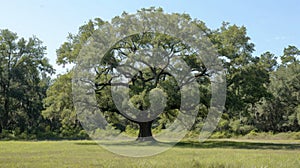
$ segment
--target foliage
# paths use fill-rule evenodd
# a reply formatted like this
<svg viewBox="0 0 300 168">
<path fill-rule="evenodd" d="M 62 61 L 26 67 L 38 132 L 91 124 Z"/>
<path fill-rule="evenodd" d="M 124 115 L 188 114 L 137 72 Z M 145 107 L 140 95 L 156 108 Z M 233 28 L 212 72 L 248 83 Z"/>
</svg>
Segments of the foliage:
<svg viewBox="0 0 300 168">
<path fill-rule="evenodd" d="M 42 100 L 46 97 L 45 92 L 49 85 L 50 81 L 49 75 L 54 73 L 53 67 L 49 64 L 48 59 L 44 57 L 46 48 L 37 37 L 32 37 L 27 40 L 23 38 L 18 38 L 17 34 L 5 29 L 0 31 L 0 121 L 0 133 L 4 130 L 13 131 L 14 135 L 35 133 L 40 129 L 40 125 L 43 121 L 40 112 L 42 109 Z"/>
<path fill-rule="evenodd" d="M 136 15 L 130 15 L 125 13 L 112 19 L 112 21 L 102 26 L 105 23 L 99 19 L 92 21 L 81 27 L 78 35 L 73 35 L 68 44 L 69 48 L 65 48 L 65 42 L 58 51 L 58 58 L 59 63 L 79 63 L 75 67 L 76 77 L 76 81 L 86 81 L 90 84 L 91 82 L 96 95 L 99 109 L 103 114 L 114 125 L 121 124 L 124 129 L 128 123 L 139 125 L 139 137 L 152 137 L 151 128 L 165 128 L 168 123 L 173 122 L 177 115 L 182 112 L 183 116 L 194 110 L 180 111 L 180 100 L 186 100 L 186 102 L 193 102 L 195 98 L 184 96 L 182 89 L 190 89 L 192 82 L 187 74 L 192 76 L 190 72 L 186 72 L 179 60 L 184 60 L 194 74 L 196 82 L 203 83 L 208 77 L 213 75 L 213 69 L 205 68 L 203 63 L 197 59 L 197 54 L 196 50 L 179 39 L 170 35 L 155 32 L 151 29 L 128 36 L 116 42 L 103 54 L 103 59 L 91 57 L 98 52 L 98 47 L 92 47 L 97 44 L 93 44 L 91 40 L 86 43 L 92 43 L 91 47 L 83 48 L 79 54 L 75 48 L 79 46 L 84 46 L 80 39 L 86 39 L 94 33 L 92 39 L 97 39 L 98 35 L 102 39 L 107 31 L 121 30 L 126 29 L 126 25 L 133 20 L 137 20 L 143 23 L 143 18 L 147 18 L 147 22 L 155 24 L 157 19 L 166 18 L 170 25 L 176 27 L 180 27 L 184 23 L 192 23 L 207 29 L 199 20 L 193 20 L 185 14 L 166 14 L 160 9 L 151 8 L 138 11 Z M 88 79 L 87 74 L 80 76 L 85 70 L 80 69 L 79 65 L 86 67 L 94 67 L 93 71 L 96 75 L 95 79 Z M 88 98 L 78 98 L 78 102 L 85 103 Z M 196 94 L 197 88 L 193 90 L 187 91 L 190 95 Z M 197 108 L 198 104 L 193 104 L 186 109 Z M 118 97 L 112 101 L 113 97 L 111 91 Z M 114 38 L 112 41 L 108 41 L 105 45 L 114 42 Z M 130 81 L 126 84 L 121 78 Z M 156 54 L 157 50 L 165 54 Z M 129 89 L 122 89 L 128 84 Z M 121 104 L 116 108 L 114 103 Z M 177 79 L 172 75 L 173 71 L 176 75 Z M 130 98 L 124 97 L 128 94 Z M 74 60 L 77 54 L 78 59 Z M 83 96 L 80 92 L 78 95 Z M 163 113 L 159 112 L 164 109 Z M 167 107 L 163 107 L 165 103 Z M 123 111 L 119 111 L 120 107 Z M 80 82 L 75 82 L 75 85 Z"/>
<path fill-rule="evenodd" d="M 77 115 L 74 109 L 72 96 L 72 71 L 67 73 L 59 76 L 50 87 L 47 91 L 47 96 L 44 100 L 45 110 L 42 111 L 42 115 L 46 118 L 50 125 L 49 131 L 58 133 L 62 137 L 70 137 L 68 138 L 76 137 L 81 132 L 82 128 L 77 118 Z"/>
<path fill-rule="evenodd" d="M 187 14 L 170 13 L 172 19 L 182 21 L 186 20 L 197 25 L 209 39 L 216 50 L 226 70 L 227 94 L 225 109 L 213 137 L 232 137 L 242 135 L 253 137 L 269 132 L 268 134 L 300 131 L 300 50 L 295 46 L 290 45 L 283 49 L 283 54 L 278 56 L 268 52 L 263 53 L 259 56 L 252 55 L 255 47 L 247 33 L 246 27 L 225 22 L 218 28 L 214 30 L 207 27 L 204 22 L 197 19 L 193 19 Z M 0 31 L 0 139 L 31 139 L 88 138 L 86 134 L 78 120 L 78 115 L 75 111 L 72 96 L 72 81 L 74 69 L 51 80 L 50 75 L 54 74 L 54 70 L 45 56 L 46 49 L 41 40 L 34 36 L 28 39 L 18 37 L 16 33 L 5 29 Z M 209 110 L 211 101 L 211 89 L 210 72 L 201 61 L 197 60 L 191 48 L 174 37 L 157 33 L 136 34 L 125 38 L 118 42 L 106 53 L 104 58 L 96 69 L 97 75 L 94 81 L 97 104 L 106 120 L 110 123 L 109 127 L 112 132 L 122 132 L 131 135 L 137 135 L 141 124 L 129 117 L 121 114 L 112 99 L 111 88 L 111 79 L 115 78 L 115 72 L 130 78 L 128 94 L 129 100 L 123 102 L 123 107 L 129 111 L 133 109 L 146 110 L 152 105 L 148 97 L 153 95 L 157 108 L 166 103 L 166 107 L 162 113 L 152 117 L 150 129 L 157 134 L 171 125 L 179 113 L 185 113 L 178 108 L 182 99 L 179 85 L 174 77 L 162 69 L 148 66 L 136 73 L 126 73 L 129 68 L 117 69 L 118 66 L 131 66 L 122 63 L 126 61 L 130 63 L 151 59 L 145 56 L 145 58 L 129 57 L 134 53 L 145 50 L 150 50 L 156 47 L 172 53 L 174 57 L 181 57 L 196 73 L 196 80 L 199 85 L 200 103 L 194 106 L 198 108 L 196 120 L 190 131 L 199 133 L 203 126 Z M 80 27 L 77 33 L 68 35 L 67 39 L 57 50 L 57 65 L 76 64 L 76 60 L 81 50 L 91 36 L 105 25 L 109 25 L 122 28 L 129 19 L 142 19 L 133 15 L 124 12 L 121 16 L 117 16 L 108 22 L 98 18 L 89 21 Z M 161 8 L 150 8 L 138 10 L 139 16 L 149 16 L 164 13 Z M 155 60 L 159 63 L 163 63 L 165 58 Z M 174 70 L 181 69 L 175 66 Z M 117 94 L 122 95 L 121 91 Z"/>
</svg>

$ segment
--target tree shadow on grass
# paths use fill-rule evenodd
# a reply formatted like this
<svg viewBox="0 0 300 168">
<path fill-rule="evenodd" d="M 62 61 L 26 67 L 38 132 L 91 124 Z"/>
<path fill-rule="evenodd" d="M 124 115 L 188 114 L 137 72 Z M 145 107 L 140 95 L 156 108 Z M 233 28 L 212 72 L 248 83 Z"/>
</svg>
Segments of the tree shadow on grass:
<svg viewBox="0 0 300 168">
<path fill-rule="evenodd" d="M 233 141 L 216 141 L 208 140 L 210 141 L 200 142 L 191 142 L 193 141 L 187 142 L 180 142 L 176 144 L 176 147 L 181 147 L 200 148 L 205 148 L 203 149 L 212 148 L 220 148 L 239 149 L 261 149 L 280 150 L 300 150 L 300 144 L 282 143 L 259 142 L 245 142 L 239 141 L 241 142 Z"/>
<path fill-rule="evenodd" d="M 203 149 L 218 148 L 239 149 L 256 149 L 275 150 L 300 150 L 300 144 L 284 143 L 280 143 L 260 142 L 245 142 L 239 141 L 241 142 L 233 141 L 219 141 L 207 140 L 209 141 L 201 142 L 190 141 L 178 142 L 175 146 L 175 147 L 186 148 L 198 148 Z M 99 142 L 101 143 L 93 142 L 75 142 L 76 145 L 97 145 L 101 144 L 106 145 L 120 146 L 129 145 L 127 146 L 139 144 L 139 145 L 152 146 L 150 145 L 157 146 L 166 146 L 174 144 L 175 143 L 167 142 L 157 142 L 149 143 L 129 142 L 121 142 L 115 143 Z"/>
</svg>

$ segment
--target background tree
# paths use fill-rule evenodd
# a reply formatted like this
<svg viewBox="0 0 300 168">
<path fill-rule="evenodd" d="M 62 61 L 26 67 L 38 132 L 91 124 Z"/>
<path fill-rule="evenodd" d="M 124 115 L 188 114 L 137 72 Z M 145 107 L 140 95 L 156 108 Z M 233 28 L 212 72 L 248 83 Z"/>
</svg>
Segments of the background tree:
<svg viewBox="0 0 300 168">
<path fill-rule="evenodd" d="M 226 110 L 220 123 L 220 127 L 223 127 L 224 130 L 230 130 L 230 128 L 235 132 L 239 134 L 245 134 L 255 127 L 256 121 L 258 116 L 256 114 L 256 103 L 260 101 L 261 98 L 270 96 L 267 90 L 267 85 L 269 81 L 269 72 L 272 65 L 268 61 L 273 61 L 271 56 L 267 53 L 262 56 L 263 57 L 257 58 L 253 57 L 252 53 L 254 50 L 254 44 L 250 42 L 250 38 L 247 34 L 246 28 L 243 26 L 240 27 L 236 25 L 229 25 L 229 23 L 224 22 L 220 28 L 211 32 L 210 38 L 218 50 L 218 52 L 223 58 L 223 64 L 227 71 L 227 87 Z"/>
<path fill-rule="evenodd" d="M 75 113 L 72 97 L 72 83 L 72 72 L 69 72 L 63 75 L 59 75 L 54 81 L 53 85 L 51 85 L 47 91 L 47 96 L 43 101 L 45 109 L 42 112 L 42 116 L 46 118 L 50 122 L 48 122 L 50 127 L 49 131 L 61 136 L 62 137 L 67 137 L 72 138 L 79 137 L 81 132 L 82 128 L 77 118 L 76 111 Z"/>
<path fill-rule="evenodd" d="M 300 83 L 300 71 L 299 56 L 299 50 L 294 46 L 288 46 L 284 51 L 283 56 L 280 57 L 282 62 L 278 69 L 270 74 L 270 84 L 268 88 L 270 93 L 272 94 L 272 98 L 263 100 L 259 110 L 260 114 L 261 124 L 261 129 L 264 131 L 282 132 L 289 131 L 300 131 L 299 118 L 299 107 L 300 101 L 299 97 Z"/>
<path fill-rule="evenodd" d="M 42 119 L 39 112 L 42 110 L 42 100 L 45 96 L 45 92 L 49 84 L 49 75 L 54 73 L 53 67 L 49 64 L 48 59 L 44 57 L 45 53 L 46 47 L 42 46 L 42 42 L 38 38 L 34 37 L 28 39 L 20 38 L 14 33 L 6 29 L 0 31 L 0 102 L 0 116 L 1 120 L 0 127 L 0 132 L 3 130 L 14 130 L 17 134 L 25 131 L 32 132 L 37 128 Z"/>
</svg>

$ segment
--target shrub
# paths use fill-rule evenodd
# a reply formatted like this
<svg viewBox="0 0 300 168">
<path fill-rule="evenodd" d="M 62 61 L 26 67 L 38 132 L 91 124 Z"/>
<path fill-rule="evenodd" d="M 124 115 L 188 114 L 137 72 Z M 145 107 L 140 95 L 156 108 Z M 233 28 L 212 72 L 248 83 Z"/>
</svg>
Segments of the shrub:
<svg viewBox="0 0 300 168">
<path fill-rule="evenodd" d="M 230 138 L 231 136 L 232 135 L 227 132 L 223 132 L 225 131 L 221 132 L 216 132 L 212 134 L 210 138 L 213 139 L 226 138 Z"/>
</svg>

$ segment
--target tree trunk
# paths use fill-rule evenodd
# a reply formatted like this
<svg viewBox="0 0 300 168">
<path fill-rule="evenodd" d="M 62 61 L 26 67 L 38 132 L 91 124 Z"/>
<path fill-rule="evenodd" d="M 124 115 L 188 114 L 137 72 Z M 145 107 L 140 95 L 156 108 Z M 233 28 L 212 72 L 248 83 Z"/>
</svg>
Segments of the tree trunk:
<svg viewBox="0 0 300 168">
<path fill-rule="evenodd" d="M 150 122 L 141 122 L 137 123 L 139 124 L 139 132 L 138 136 L 137 141 L 155 141 L 155 140 L 152 135 L 152 129 L 151 131 L 152 121 L 148 121 Z"/>
<path fill-rule="evenodd" d="M 9 95 L 10 97 L 9 88 L 8 89 L 9 85 L 8 83 L 7 86 L 3 86 L 4 98 L 4 110 L 1 112 L 3 112 L 1 120 L 1 134 L 3 129 L 4 130 L 8 128 L 8 121 L 10 108 L 10 104 Z"/>
</svg>

